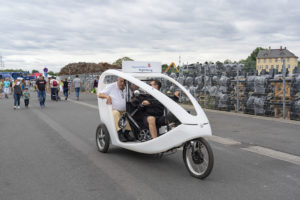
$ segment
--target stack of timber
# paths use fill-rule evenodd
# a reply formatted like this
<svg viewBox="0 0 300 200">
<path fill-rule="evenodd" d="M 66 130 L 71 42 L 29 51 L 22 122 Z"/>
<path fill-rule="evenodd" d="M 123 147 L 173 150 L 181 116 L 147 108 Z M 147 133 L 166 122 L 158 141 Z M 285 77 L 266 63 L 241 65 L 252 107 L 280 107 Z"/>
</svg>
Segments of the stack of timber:
<svg viewBox="0 0 300 200">
<path fill-rule="evenodd" d="M 291 104 L 293 100 L 293 98 L 291 95 L 291 79 L 289 78 L 286 79 L 285 87 L 284 89 L 283 86 L 283 82 L 282 78 L 278 79 L 274 79 L 270 80 L 272 88 L 273 88 L 273 93 L 272 97 L 270 101 L 271 107 L 273 109 L 274 115 L 277 118 L 282 118 L 283 116 L 283 92 L 285 88 L 285 99 L 286 118 L 289 119 L 290 119 L 291 108 Z"/>
</svg>

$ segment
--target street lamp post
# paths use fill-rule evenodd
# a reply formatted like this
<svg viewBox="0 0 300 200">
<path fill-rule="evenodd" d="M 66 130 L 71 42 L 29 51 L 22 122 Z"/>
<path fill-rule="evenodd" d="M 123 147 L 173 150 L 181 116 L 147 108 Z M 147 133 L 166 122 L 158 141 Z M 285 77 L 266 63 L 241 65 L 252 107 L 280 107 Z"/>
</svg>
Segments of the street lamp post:
<svg viewBox="0 0 300 200">
<path fill-rule="evenodd" d="M 236 75 L 237 80 L 236 85 L 237 83 L 236 88 L 236 92 L 237 98 L 236 96 L 237 100 L 237 102 L 236 106 L 237 104 L 236 111 L 237 112 L 239 112 L 239 102 L 240 104 L 239 99 L 239 65 L 237 65 L 237 77 Z"/>
<path fill-rule="evenodd" d="M 204 107 L 207 108 L 207 103 L 206 100 L 207 102 L 206 94 L 207 96 L 206 89 L 206 67 L 208 66 L 204 65 Z"/>
<path fill-rule="evenodd" d="M 283 57 L 282 62 L 282 67 L 283 83 L 283 98 L 282 96 L 283 100 L 282 98 L 283 102 L 283 119 L 287 118 L 286 117 L 286 110 L 285 105 L 286 107 L 285 97 L 286 92 L 285 89 L 286 80 L 285 82 L 286 70 L 285 64 L 285 60 Z"/>
<path fill-rule="evenodd" d="M 4 64 L 2 55 L 0 55 L 0 68 L 4 68 Z"/>
</svg>

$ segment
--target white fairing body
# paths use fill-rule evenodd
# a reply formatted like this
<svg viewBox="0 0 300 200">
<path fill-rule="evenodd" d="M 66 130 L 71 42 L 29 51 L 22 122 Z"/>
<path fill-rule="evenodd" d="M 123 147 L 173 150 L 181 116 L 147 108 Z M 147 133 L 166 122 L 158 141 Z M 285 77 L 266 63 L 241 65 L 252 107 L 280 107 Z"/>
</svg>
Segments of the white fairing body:
<svg viewBox="0 0 300 200">
<path fill-rule="evenodd" d="M 126 73 L 116 70 L 107 70 L 100 76 L 98 87 L 98 95 L 106 86 L 104 82 L 105 76 L 112 75 L 120 77 L 134 84 L 151 95 L 163 104 L 168 110 L 174 114 L 181 123 L 180 125 L 166 133 L 154 139 L 144 142 L 120 142 L 116 129 L 114 125 L 114 120 L 112 112 L 112 106 L 107 104 L 106 103 L 106 99 L 102 99 L 98 98 L 98 102 L 100 121 L 105 124 L 109 132 L 112 144 L 124 148 L 137 152 L 151 154 L 163 152 L 181 145 L 189 140 L 205 136 L 211 136 L 212 134 L 209 122 L 203 110 L 193 96 L 181 85 L 173 79 L 163 74 L 157 73 Z M 148 77 L 155 78 L 161 78 L 166 79 L 180 88 L 190 99 L 196 111 L 196 115 L 192 115 L 190 114 L 178 104 L 167 96 L 159 91 L 153 88 L 139 79 Z"/>
</svg>

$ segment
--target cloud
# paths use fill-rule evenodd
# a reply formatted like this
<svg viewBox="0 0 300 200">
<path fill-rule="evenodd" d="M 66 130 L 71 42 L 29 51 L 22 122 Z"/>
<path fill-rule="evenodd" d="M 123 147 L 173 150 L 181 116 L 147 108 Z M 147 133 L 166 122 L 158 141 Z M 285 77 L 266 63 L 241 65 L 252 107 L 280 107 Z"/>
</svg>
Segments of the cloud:
<svg viewBox="0 0 300 200">
<path fill-rule="evenodd" d="M 120 57 L 129 56 L 136 60 L 151 60 L 160 61 L 164 63 L 177 62 L 180 54 L 184 62 L 193 62 L 210 60 L 214 61 L 227 59 L 238 60 L 246 58 L 256 46 L 279 48 L 280 45 L 285 46 L 298 56 L 300 52 L 299 38 L 300 32 L 299 22 L 300 18 L 300 7 L 296 1 L 268 1 L 206 0 L 192 0 L 188 1 L 178 0 L 169 1 L 147 0 L 107 0 L 103 1 L 89 0 L 65 1 L 12 0 L 2 2 L 0 8 L 1 46 L 0 53 L 3 57 L 7 68 L 41 68 L 45 66 L 51 66 L 55 72 L 70 62 L 84 61 L 89 62 L 101 62 L 105 61 L 112 62 Z"/>
</svg>

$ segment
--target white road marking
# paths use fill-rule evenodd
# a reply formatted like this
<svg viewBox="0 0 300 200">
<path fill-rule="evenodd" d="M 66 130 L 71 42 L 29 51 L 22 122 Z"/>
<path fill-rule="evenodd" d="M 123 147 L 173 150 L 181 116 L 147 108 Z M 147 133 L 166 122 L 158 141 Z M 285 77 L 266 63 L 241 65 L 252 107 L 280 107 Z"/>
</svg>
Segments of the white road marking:
<svg viewBox="0 0 300 200">
<path fill-rule="evenodd" d="M 210 137 L 206 137 L 206 139 L 219 143 L 225 145 L 237 145 L 241 144 L 240 142 L 227 138 L 220 137 L 218 136 L 214 136 L 214 135 Z"/>
<path fill-rule="evenodd" d="M 255 153 L 266 156 L 276 159 L 288 162 L 293 163 L 297 165 L 300 165 L 300 157 L 295 155 L 290 154 L 278 151 L 267 148 L 262 147 L 258 146 L 252 146 L 245 148 L 241 148 L 244 150 Z"/>
<path fill-rule="evenodd" d="M 67 101 L 71 101 L 71 102 L 86 106 L 91 108 L 98 109 L 98 106 L 90 104 L 75 100 L 70 99 Z"/>
<path fill-rule="evenodd" d="M 261 155 L 284 161 L 298 165 L 300 165 L 300 157 L 295 155 L 290 154 L 278 151 L 263 147 L 257 146 L 249 146 L 251 147 L 244 148 L 240 148 L 240 149 L 255 153 Z M 220 144 L 232 146 L 233 145 L 239 145 L 242 143 L 241 142 L 227 138 L 225 138 L 217 136 L 213 136 L 209 137 L 204 137 L 207 139 L 211 141 L 213 141 Z M 82 105 L 97 109 L 98 111 L 98 106 L 97 106 L 82 102 L 73 100 L 69 100 L 72 102 Z M 258 116 L 251 117 L 250 115 L 250 118 L 262 118 Z M 293 122 L 290 124 L 297 124 L 298 126 L 298 122 L 293 123 Z M 278 121 L 283 122 L 282 120 L 278 119 Z M 290 122 L 284 121 L 285 123 L 289 123 Z M 232 114 L 237 114 L 235 113 L 229 113 Z M 277 119 L 274 120 L 277 121 Z"/>
</svg>

